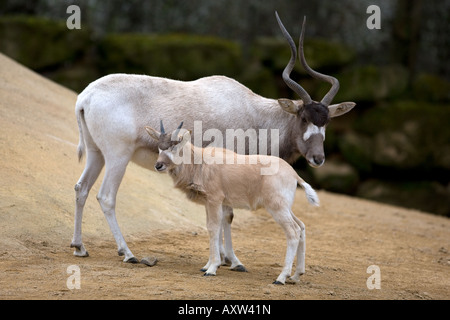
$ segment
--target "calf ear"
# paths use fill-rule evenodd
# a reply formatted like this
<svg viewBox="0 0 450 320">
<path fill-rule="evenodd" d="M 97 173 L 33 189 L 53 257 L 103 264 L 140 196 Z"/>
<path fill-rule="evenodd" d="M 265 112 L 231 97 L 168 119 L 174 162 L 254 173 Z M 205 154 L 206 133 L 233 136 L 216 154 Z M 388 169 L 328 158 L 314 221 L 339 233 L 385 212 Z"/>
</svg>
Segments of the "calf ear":
<svg viewBox="0 0 450 320">
<path fill-rule="evenodd" d="M 300 106 L 296 105 L 292 100 L 288 99 L 278 99 L 278 102 L 282 109 L 287 112 L 290 113 L 297 115 L 302 105 Z"/>
<path fill-rule="evenodd" d="M 150 127 L 146 126 L 145 129 L 147 132 L 153 139 L 158 140 L 159 140 L 159 138 L 161 134 L 161 133 Z"/>
<path fill-rule="evenodd" d="M 190 130 L 182 129 L 178 132 L 178 138 L 177 136 L 178 141 L 177 148 L 183 148 L 185 144 L 189 141 L 191 141 L 191 132 Z"/>
<path fill-rule="evenodd" d="M 187 141 L 191 141 L 191 131 L 189 130 L 185 130 L 185 132 L 179 137 L 179 141 L 183 141 L 183 143 L 186 143 Z"/>
<path fill-rule="evenodd" d="M 357 104 L 353 102 L 342 102 L 344 103 L 335 104 L 328 106 L 329 111 L 329 115 L 331 118 L 340 116 L 346 113 L 352 109 L 352 108 Z"/>
</svg>

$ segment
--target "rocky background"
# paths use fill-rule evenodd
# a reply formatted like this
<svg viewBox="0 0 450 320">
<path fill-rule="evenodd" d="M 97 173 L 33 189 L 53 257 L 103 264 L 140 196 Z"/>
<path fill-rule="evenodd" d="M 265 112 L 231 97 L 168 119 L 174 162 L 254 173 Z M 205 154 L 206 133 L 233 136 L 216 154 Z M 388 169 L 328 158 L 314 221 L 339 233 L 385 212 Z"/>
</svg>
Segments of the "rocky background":
<svg viewBox="0 0 450 320">
<path fill-rule="evenodd" d="M 146 74 L 186 80 L 217 74 L 233 77 L 261 95 L 272 98 L 287 97 L 297 99 L 282 82 L 281 73 L 290 57 L 289 48 L 281 36 L 273 13 L 276 9 L 295 40 L 299 34 L 303 14 L 308 16 L 305 52 L 309 64 L 316 70 L 334 75 L 340 80 L 341 88 L 334 101 L 354 101 L 358 106 L 348 114 L 332 121 L 327 129 L 326 144 L 327 163 L 319 169 L 310 169 L 302 158 L 294 166 L 317 188 L 418 209 L 450 217 L 450 63 L 449 1 L 364 1 L 348 0 L 336 2 L 326 1 L 206 1 L 58 1 L 42 0 L 32 1 L 3 1 L 0 5 L 0 51 L 39 73 L 78 92 L 92 81 L 106 74 L 118 72 Z M 329 87 L 307 76 L 298 63 L 292 76 L 316 99 L 322 97 Z M 82 29 L 68 30 L 66 7 L 76 3 L 81 9 Z M 377 4 L 381 10 L 381 30 L 369 30 L 366 26 L 367 6 Z"/>
</svg>

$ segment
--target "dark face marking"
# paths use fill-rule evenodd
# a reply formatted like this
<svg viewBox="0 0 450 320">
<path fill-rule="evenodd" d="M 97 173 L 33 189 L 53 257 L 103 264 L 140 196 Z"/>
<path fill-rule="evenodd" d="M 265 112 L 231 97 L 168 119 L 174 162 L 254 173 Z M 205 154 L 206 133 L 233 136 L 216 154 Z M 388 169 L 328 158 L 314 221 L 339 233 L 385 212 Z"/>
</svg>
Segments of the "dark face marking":
<svg viewBox="0 0 450 320">
<path fill-rule="evenodd" d="M 171 148 L 172 148 L 180 142 L 178 141 L 173 141 L 171 137 L 172 137 L 172 134 L 168 134 L 164 133 L 160 135 L 158 142 L 158 148 L 161 150 L 167 150 Z"/>
<path fill-rule="evenodd" d="M 328 107 L 324 106 L 322 103 L 313 101 L 312 103 L 304 106 L 303 109 L 302 114 L 301 116 L 309 122 L 312 123 L 318 127 L 322 127 L 326 125 L 330 120 L 329 111 Z"/>
</svg>

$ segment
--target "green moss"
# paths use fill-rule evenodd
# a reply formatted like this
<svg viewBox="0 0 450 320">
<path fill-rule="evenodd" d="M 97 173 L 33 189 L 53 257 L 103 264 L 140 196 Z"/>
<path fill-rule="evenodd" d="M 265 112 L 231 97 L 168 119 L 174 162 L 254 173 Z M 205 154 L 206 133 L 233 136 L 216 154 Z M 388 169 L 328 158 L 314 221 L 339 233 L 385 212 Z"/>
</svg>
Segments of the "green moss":
<svg viewBox="0 0 450 320">
<path fill-rule="evenodd" d="M 310 67 L 318 70 L 339 68 L 346 65 L 354 59 L 355 53 L 350 48 L 339 43 L 332 42 L 316 38 L 305 40 L 304 49 L 305 47 L 305 57 Z M 252 56 L 258 60 L 261 64 L 274 71 L 283 70 L 289 61 L 291 54 L 288 43 L 282 38 L 266 38 L 258 38 L 252 46 Z M 306 72 L 298 61 L 294 70 L 305 75 Z"/>
<path fill-rule="evenodd" d="M 340 89 L 334 100 L 339 101 L 369 102 L 395 98 L 401 95 L 407 89 L 408 81 L 408 73 L 406 69 L 398 65 L 386 66 L 379 67 L 371 65 L 356 67 L 346 71 L 336 76 L 340 82 Z M 325 94 L 329 88 L 329 84 L 323 83 L 319 92 L 319 96 Z"/>
<path fill-rule="evenodd" d="M 390 204 L 422 210 L 442 215 L 450 216 L 450 194 L 448 188 L 440 183 L 432 181 L 417 181 L 389 182 L 372 179 L 362 183 L 358 188 L 356 195 L 365 198 Z"/>
<path fill-rule="evenodd" d="M 276 77 L 266 68 L 265 68 L 255 63 L 245 67 L 242 74 L 236 79 L 245 85 L 256 93 L 262 96 L 275 99 L 279 98 L 279 94 L 277 86 Z"/>
<path fill-rule="evenodd" d="M 364 173 L 372 171 L 373 161 L 372 141 L 368 137 L 349 132 L 350 133 L 344 134 L 338 141 L 340 152 L 347 162 L 357 169 L 359 172 Z"/>
<path fill-rule="evenodd" d="M 232 42 L 213 37 L 177 34 L 161 35 L 131 34 L 109 34 L 99 44 L 102 57 L 101 69 L 104 73 L 123 72 L 147 74 L 185 80 L 190 80 L 209 75 L 220 74 L 234 76 L 240 71 L 241 51 L 240 46 Z"/>
<path fill-rule="evenodd" d="M 354 60 L 355 56 L 355 52 L 351 48 L 344 45 L 342 43 L 332 42 L 323 39 L 315 38 L 310 39 L 306 39 L 304 44 L 305 56 L 309 66 L 314 69 L 320 70 L 321 69 L 335 69 L 343 67 Z"/>
<path fill-rule="evenodd" d="M 355 191 L 356 188 L 359 181 L 359 176 L 356 170 L 351 166 L 349 164 L 331 159 L 328 159 L 323 166 L 319 169 L 310 169 L 311 173 L 317 186 L 326 190 L 334 192 L 345 193 L 350 194 Z"/>
<path fill-rule="evenodd" d="M 411 101 L 398 101 L 394 103 L 381 105 L 370 110 L 363 114 L 355 124 L 355 128 L 360 134 L 368 139 L 372 153 L 372 161 L 376 164 L 384 166 L 390 166 L 401 169 L 410 169 L 414 168 L 428 170 L 435 168 L 450 169 L 450 126 L 447 125 L 450 118 L 450 105 L 427 103 L 409 100 Z"/>
<path fill-rule="evenodd" d="M 14 59 L 32 69 L 39 70 L 73 61 L 86 47 L 90 45 L 90 31 L 86 29 L 76 30 L 71 30 L 67 29 L 65 22 L 27 16 L 6 16 L 0 18 L 0 51 L 1 51 Z"/>
<path fill-rule="evenodd" d="M 441 102 L 450 101 L 450 82 L 445 79 L 439 77 L 435 75 L 429 74 L 421 74 L 416 77 L 413 83 L 413 93 L 415 98 L 421 100 L 432 102 Z"/>
</svg>

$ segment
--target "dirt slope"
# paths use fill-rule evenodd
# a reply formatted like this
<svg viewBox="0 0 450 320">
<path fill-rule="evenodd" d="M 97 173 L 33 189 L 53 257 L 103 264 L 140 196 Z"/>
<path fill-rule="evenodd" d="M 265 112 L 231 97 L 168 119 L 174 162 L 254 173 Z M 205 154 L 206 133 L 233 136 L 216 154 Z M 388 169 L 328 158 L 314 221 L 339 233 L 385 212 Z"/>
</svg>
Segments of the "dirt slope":
<svg viewBox="0 0 450 320">
<path fill-rule="evenodd" d="M 86 206 L 83 224 L 84 241 L 90 254 L 89 258 L 75 258 L 69 245 L 72 237 L 74 201 L 73 187 L 84 167 L 77 162 L 76 152 L 78 133 L 74 113 L 75 93 L 47 80 L 0 54 L 0 299 L 334 299 L 450 299 L 450 220 L 441 217 L 319 191 L 322 206 L 318 208 L 308 206 L 302 191 L 298 190 L 294 211 L 307 226 L 307 250 L 306 273 L 298 285 L 275 286 L 271 284 L 281 270 L 284 258 L 285 240 L 280 228 L 265 211 L 237 211 L 233 228 L 235 251 L 250 272 L 246 273 L 231 272 L 225 267 L 220 268 L 216 277 L 203 277 L 199 269 L 207 262 L 208 243 L 203 207 L 187 202 L 181 194 L 173 190 L 169 177 L 145 170 L 135 165 L 129 166 L 118 196 L 118 221 L 131 249 L 137 257 L 156 256 L 159 261 L 155 267 L 122 263 L 116 252 L 116 245 L 95 198 L 100 182 L 96 183 Z M 366 271 L 371 264 L 380 267 L 381 289 L 369 290 L 365 282 L 370 275 Z M 73 264 L 80 268 L 81 289 L 70 290 L 67 286 L 67 268 Z"/>
</svg>

